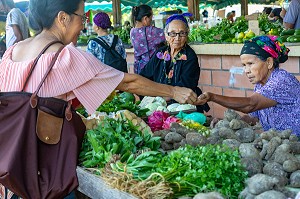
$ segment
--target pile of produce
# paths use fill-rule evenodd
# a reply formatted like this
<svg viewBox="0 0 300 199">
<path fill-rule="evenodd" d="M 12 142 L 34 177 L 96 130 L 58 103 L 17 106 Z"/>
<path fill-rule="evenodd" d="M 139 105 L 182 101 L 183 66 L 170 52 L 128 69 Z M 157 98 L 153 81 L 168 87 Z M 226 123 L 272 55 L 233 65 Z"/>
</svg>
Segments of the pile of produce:
<svg viewBox="0 0 300 199">
<path fill-rule="evenodd" d="M 248 22 L 243 15 L 242 17 L 238 17 L 236 21 L 232 23 L 227 19 L 223 19 L 220 23 L 215 26 L 211 27 L 209 30 L 204 27 L 199 27 L 191 30 L 189 37 L 189 41 L 197 43 L 197 42 L 206 43 L 242 43 L 246 40 L 248 40 L 256 36 L 254 32 L 248 28 Z M 268 15 L 264 14 L 260 14 L 258 18 L 259 26 L 261 35 L 269 34 L 267 35 L 279 35 L 283 30 L 282 24 L 278 21 L 272 22 L 268 19 Z"/>
<path fill-rule="evenodd" d="M 282 198 L 295 197 L 295 193 L 285 187 L 300 188 L 300 143 L 295 135 L 288 130 L 280 132 L 272 130 L 263 133 L 260 125 L 251 126 L 242 120 L 240 115 L 231 110 L 224 111 L 224 120 L 220 120 L 208 127 L 199 112 L 187 114 L 181 112 L 177 115 L 155 110 L 148 117 L 147 123 L 137 115 L 127 109 L 128 107 L 132 110 L 145 116 L 148 109 L 141 108 L 140 103 L 134 101 L 134 97 L 125 93 L 120 95 L 114 94 L 97 110 L 105 112 L 98 112 L 83 119 L 87 126 L 91 123 L 85 136 L 80 156 L 80 165 L 103 178 L 111 186 L 129 193 L 140 198 L 176 198 L 182 196 L 196 197 L 209 192 L 214 192 L 220 198 Z M 163 98 L 153 98 L 151 103 L 166 104 Z"/>
</svg>

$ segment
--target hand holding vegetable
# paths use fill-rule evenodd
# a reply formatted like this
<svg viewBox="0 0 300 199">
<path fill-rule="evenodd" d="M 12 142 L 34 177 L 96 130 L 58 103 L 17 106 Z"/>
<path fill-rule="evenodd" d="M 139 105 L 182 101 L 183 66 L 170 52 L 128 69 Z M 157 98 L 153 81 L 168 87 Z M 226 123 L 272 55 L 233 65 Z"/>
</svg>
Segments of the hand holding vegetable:
<svg viewBox="0 0 300 199">
<path fill-rule="evenodd" d="M 185 103 L 194 104 L 194 101 L 195 103 L 197 99 L 197 95 L 190 89 L 184 87 L 180 87 L 176 86 L 173 89 L 173 99 L 180 103 Z"/>
</svg>

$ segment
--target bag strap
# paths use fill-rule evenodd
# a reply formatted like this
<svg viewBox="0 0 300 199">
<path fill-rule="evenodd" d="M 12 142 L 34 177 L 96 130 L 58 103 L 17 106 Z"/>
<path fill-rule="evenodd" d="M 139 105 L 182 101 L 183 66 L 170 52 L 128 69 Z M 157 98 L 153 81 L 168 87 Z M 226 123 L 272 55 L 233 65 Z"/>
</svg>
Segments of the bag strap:
<svg viewBox="0 0 300 199">
<path fill-rule="evenodd" d="M 104 40 L 99 37 L 97 38 L 93 38 L 92 40 L 96 42 L 100 45 L 106 50 L 109 50 L 110 48 L 110 47 Z"/>
<path fill-rule="evenodd" d="M 24 92 L 24 90 L 26 86 L 33 71 L 39 59 L 44 52 L 52 45 L 56 43 L 59 43 L 64 44 L 60 41 L 53 41 L 51 42 L 45 46 L 39 54 L 35 59 L 33 64 L 29 72 L 29 74 L 26 79 L 22 89 L 21 91 Z"/>
<path fill-rule="evenodd" d="M 116 35 L 114 35 L 113 41 L 111 47 L 113 49 L 115 49 L 116 45 L 118 42 L 118 36 Z"/>
<path fill-rule="evenodd" d="M 59 49 L 56 53 L 50 64 L 50 65 L 47 70 L 41 81 L 38 86 L 36 91 L 32 94 L 30 101 L 31 107 L 34 108 L 37 106 L 38 100 L 37 94 L 39 91 L 46 78 L 50 72 L 54 65 L 56 61 L 58 56 L 62 50 L 65 46 L 64 45 L 59 48 Z"/>
</svg>

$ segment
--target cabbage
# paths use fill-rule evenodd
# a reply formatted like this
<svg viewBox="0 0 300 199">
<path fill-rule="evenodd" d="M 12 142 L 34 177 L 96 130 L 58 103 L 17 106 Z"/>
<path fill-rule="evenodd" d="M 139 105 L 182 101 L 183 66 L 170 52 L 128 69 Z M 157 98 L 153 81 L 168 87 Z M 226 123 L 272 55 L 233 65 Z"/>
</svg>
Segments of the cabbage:
<svg viewBox="0 0 300 199">
<path fill-rule="evenodd" d="M 158 106 L 156 110 L 157 111 L 163 111 L 167 113 L 170 111 L 166 108 L 167 107 L 160 105 L 162 106 Z"/>
<path fill-rule="evenodd" d="M 184 104 L 177 106 L 176 111 L 180 111 L 193 109 L 196 110 L 196 106 L 188 104 Z"/>
<path fill-rule="evenodd" d="M 156 112 L 157 107 L 161 106 L 161 104 L 159 103 L 150 103 L 148 104 L 144 107 L 149 109 L 149 110 L 146 114 L 147 116 L 151 115 L 155 110 Z"/>
<path fill-rule="evenodd" d="M 171 112 L 175 112 L 177 107 L 181 104 L 178 103 L 172 103 L 174 104 L 169 104 L 171 105 L 167 106 L 167 109 Z"/>
<path fill-rule="evenodd" d="M 170 129 L 170 127 L 171 123 L 177 122 L 178 123 L 182 121 L 174 116 L 169 116 L 164 122 L 162 128 L 165 129 Z"/>
<path fill-rule="evenodd" d="M 152 131 L 152 132 L 160 130 L 164 129 L 162 127 L 164 123 L 164 122 L 169 116 L 169 114 L 162 111 L 155 111 L 149 116 L 148 117 L 148 124 Z"/>
<path fill-rule="evenodd" d="M 165 99 L 161 97 L 155 97 L 154 103 L 155 102 L 156 104 L 156 102 L 161 104 L 162 106 L 166 107 L 167 105 L 167 103 Z"/>
</svg>

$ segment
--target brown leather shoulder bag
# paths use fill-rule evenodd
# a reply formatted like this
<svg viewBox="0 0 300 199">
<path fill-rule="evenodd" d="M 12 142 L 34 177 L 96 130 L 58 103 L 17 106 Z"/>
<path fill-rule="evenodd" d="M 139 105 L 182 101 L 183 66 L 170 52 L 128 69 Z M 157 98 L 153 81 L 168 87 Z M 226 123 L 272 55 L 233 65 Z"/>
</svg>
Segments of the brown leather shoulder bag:
<svg viewBox="0 0 300 199">
<path fill-rule="evenodd" d="M 51 45 L 59 41 L 55 41 L 46 46 L 36 59 L 33 65 L 21 92 L 0 92 L 0 183 L 20 197 L 27 199 L 54 198 L 63 198 L 78 186 L 76 171 L 78 157 L 85 131 L 85 126 L 80 117 L 71 107 L 71 103 L 55 98 L 44 98 L 37 95 L 48 74 L 49 74 L 59 54 L 63 47 L 57 52 L 37 89 L 34 93 L 28 93 L 23 91 L 28 80 L 39 58 L 46 50 Z"/>
</svg>

